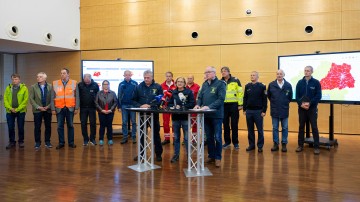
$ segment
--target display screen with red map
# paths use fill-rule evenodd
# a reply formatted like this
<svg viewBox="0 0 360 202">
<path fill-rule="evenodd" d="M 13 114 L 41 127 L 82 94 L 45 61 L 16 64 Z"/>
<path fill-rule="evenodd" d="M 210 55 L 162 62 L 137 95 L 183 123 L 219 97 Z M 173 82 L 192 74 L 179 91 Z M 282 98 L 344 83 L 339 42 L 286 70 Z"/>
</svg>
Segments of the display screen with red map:
<svg viewBox="0 0 360 202">
<path fill-rule="evenodd" d="M 314 70 L 312 76 L 321 82 L 322 94 L 322 98 L 321 102 L 351 104 L 360 104 L 360 52 L 338 52 L 336 53 L 313 54 L 301 55 L 279 56 L 278 61 L 278 68 L 284 70 L 285 74 L 285 79 L 291 83 L 294 91 L 293 98 L 295 100 L 295 90 L 297 82 L 304 77 L 304 68 L 309 65 L 313 67 Z"/>
<path fill-rule="evenodd" d="M 154 62 L 145 60 L 82 60 L 82 76 L 87 73 L 92 75 L 92 79 L 99 84 L 101 90 L 101 84 L 104 80 L 108 80 L 110 83 L 110 89 L 117 93 L 118 93 L 118 87 L 119 83 L 123 81 L 124 79 L 123 75 L 125 70 L 129 70 L 134 74 L 131 78 L 139 83 L 143 81 L 143 71 L 148 70 L 154 71 Z"/>
</svg>

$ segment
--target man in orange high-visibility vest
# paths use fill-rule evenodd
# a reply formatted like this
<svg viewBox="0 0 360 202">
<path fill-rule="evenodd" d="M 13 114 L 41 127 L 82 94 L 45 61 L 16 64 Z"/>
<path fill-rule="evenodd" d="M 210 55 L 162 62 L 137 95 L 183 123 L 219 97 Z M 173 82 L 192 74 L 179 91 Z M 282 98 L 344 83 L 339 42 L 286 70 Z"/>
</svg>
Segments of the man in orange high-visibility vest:
<svg viewBox="0 0 360 202">
<path fill-rule="evenodd" d="M 69 71 L 66 67 L 61 70 L 61 79 L 53 81 L 53 90 L 51 96 L 51 106 L 52 114 L 56 115 L 58 127 L 57 128 L 59 139 L 59 143 L 56 149 L 59 150 L 65 146 L 64 130 L 64 126 L 65 118 L 67 123 L 68 133 L 68 144 L 70 148 L 76 148 L 76 145 L 74 143 L 74 131 L 73 120 L 74 114 L 78 114 L 79 104 L 80 106 L 79 92 L 77 88 L 77 81 L 69 79 Z"/>
</svg>

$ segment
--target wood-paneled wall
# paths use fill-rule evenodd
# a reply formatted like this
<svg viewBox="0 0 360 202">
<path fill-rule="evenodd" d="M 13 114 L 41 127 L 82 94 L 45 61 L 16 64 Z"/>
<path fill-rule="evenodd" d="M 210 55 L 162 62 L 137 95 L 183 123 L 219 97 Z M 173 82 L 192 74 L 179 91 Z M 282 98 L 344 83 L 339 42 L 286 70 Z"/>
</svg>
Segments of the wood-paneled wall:
<svg viewBox="0 0 360 202">
<path fill-rule="evenodd" d="M 61 67 L 66 60 L 74 67 L 71 71 L 79 73 L 80 59 L 146 59 L 155 61 L 155 79 L 159 82 L 164 81 L 164 72 L 171 70 L 175 76 L 186 76 L 193 73 L 196 82 L 201 83 L 203 79 L 203 72 L 206 66 L 211 65 L 219 68 L 224 65 L 230 66 L 233 75 L 239 77 L 243 85 L 249 82 L 250 72 L 255 70 L 260 72 L 260 81 L 266 84 L 275 79 L 275 73 L 277 69 L 277 57 L 281 55 L 308 54 L 316 51 L 327 52 L 356 51 L 360 46 L 360 0 L 320 0 L 316 1 L 272 0 L 263 1 L 221 0 L 81 0 L 81 53 L 69 53 L 29 54 L 18 56 L 18 69 L 25 74 L 33 74 L 44 67 L 52 66 Z M 335 132 L 340 133 L 359 134 L 360 125 L 355 123 L 359 122 L 360 107 L 349 105 L 335 105 Z M 319 128 L 321 132 L 328 132 L 328 125 L 329 105 L 322 103 L 319 107 Z M 298 126 L 297 108 L 296 104 L 291 104 L 289 130 L 296 131 Z M 272 130 L 269 112 L 265 120 L 265 130 Z M 245 119 L 241 114 L 239 125 L 242 130 L 246 128 Z M 313 33 L 305 33 L 305 26 L 313 26 Z M 252 29 L 253 33 L 250 37 L 245 35 L 245 29 Z M 35 67 L 34 73 L 27 70 L 29 63 Z M 197 38 L 190 37 L 193 32 L 199 33 Z M 120 123 L 120 118 L 118 114 L 114 123 Z M 25 80 L 30 80 L 32 76 L 25 76 Z"/>
</svg>

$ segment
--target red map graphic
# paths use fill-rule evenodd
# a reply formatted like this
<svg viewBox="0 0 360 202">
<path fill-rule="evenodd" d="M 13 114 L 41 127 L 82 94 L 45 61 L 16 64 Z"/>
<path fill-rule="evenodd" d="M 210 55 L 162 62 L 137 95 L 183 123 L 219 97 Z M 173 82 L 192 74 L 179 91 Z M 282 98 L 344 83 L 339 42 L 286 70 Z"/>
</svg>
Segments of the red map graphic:
<svg viewBox="0 0 360 202">
<path fill-rule="evenodd" d="M 320 80 L 322 90 L 331 90 L 336 88 L 343 89 L 347 87 L 350 88 L 354 88 L 355 80 L 353 76 L 352 76 L 350 72 L 352 66 L 345 63 L 341 64 L 343 65 L 338 65 L 334 63 L 332 63 L 331 67 L 328 73 L 325 78 L 321 79 L 321 82 Z"/>
<path fill-rule="evenodd" d="M 99 72 L 94 72 L 93 76 L 96 76 L 97 77 L 101 75 L 101 73 Z"/>
</svg>

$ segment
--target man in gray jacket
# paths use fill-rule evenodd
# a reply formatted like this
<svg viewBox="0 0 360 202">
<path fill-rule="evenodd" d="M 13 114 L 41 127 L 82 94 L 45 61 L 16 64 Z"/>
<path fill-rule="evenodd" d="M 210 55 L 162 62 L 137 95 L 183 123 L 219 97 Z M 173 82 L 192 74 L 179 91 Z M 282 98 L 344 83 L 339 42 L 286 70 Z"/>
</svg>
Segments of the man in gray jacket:
<svg viewBox="0 0 360 202">
<path fill-rule="evenodd" d="M 45 146 L 48 148 L 53 148 L 50 142 L 51 134 L 51 122 L 52 118 L 51 109 L 51 99 L 52 85 L 46 82 L 47 76 L 45 72 L 39 72 L 37 75 L 37 83 L 33 84 L 30 88 L 30 92 L 29 96 L 30 104 L 32 105 L 32 109 L 34 117 L 34 129 L 35 145 L 35 149 L 39 149 L 41 145 L 41 131 L 42 119 L 44 120 L 45 130 Z"/>
<path fill-rule="evenodd" d="M 215 163 L 216 167 L 221 167 L 222 139 L 222 124 L 224 112 L 224 103 L 226 92 L 226 83 L 216 77 L 216 70 L 213 66 L 208 66 L 205 71 L 206 81 L 202 85 L 201 89 L 198 95 L 197 105 L 193 108 L 197 109 L 201 109 L 205 110 L 212 109 L 216 110 L 216 112 L 207 114 L 204 117 L 204 122 L 205 132 L 207 136 L 208 148 L 208 158 L 207 163 Z"/>
</svg>

